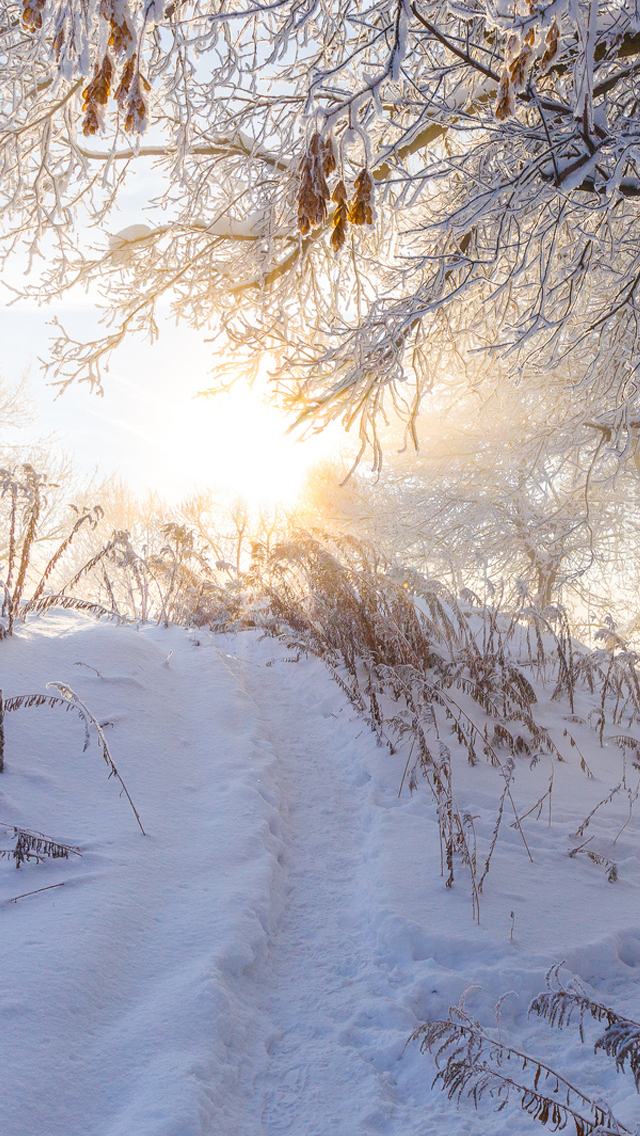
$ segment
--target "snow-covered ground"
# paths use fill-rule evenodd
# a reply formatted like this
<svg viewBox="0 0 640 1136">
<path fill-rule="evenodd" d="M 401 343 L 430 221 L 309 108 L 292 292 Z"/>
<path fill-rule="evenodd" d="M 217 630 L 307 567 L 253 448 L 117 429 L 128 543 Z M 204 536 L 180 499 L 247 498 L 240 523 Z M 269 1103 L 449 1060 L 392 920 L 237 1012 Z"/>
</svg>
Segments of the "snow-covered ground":
<svg viewBox="0 0 640 1136">
<path fill-rule="evenodd" d="M 510 817 L 503 825 L 482 897 L 480 925 L 472 920 L 469 879 L 460 863 L 452 890 L 443 886 L 434 806 L 426 782 L 398 797 L 405 757 L 383 750 L 317 660 L 293 662 L 282 645 L 249 632 L 233 637 L 178 629 L 117 627 L 58 613 L 30 624 L 0 644 L 0 684 L 5 696 L 45 691 L 48 680 L 68 683 L 102 723 L 112 756 L 140 814 L 145 836 L 93 742 L 83 754 L 83 726 L 74 714 L 43 705 L 5 715 L 5 772 L 0 779 L 0 820 L 79 847 L 82 856 L 22 865 L 0 860 L 2 963 L 0 970 L 0 1129 L 5 1136 L 416 1136 L 423 1133 L 516 1136 L 543 1130 L 513 1103 L 502 1112 L 455 1105 L 431 1085 L 435 1066 L 408 1037 L 420 1023 L 445 1016 L 466 990 L 466 1009 L 486 1026 L 496 1028 L 495 1005 L 503 993 L 498 1022 L 503 1038 L 551 1063 L 592 1096 L 604 1096 L 630 1129 L 640 1116 L 634 1082 L 571 1030 L 560 1033 L 526 1012 L 552 964 L 566 960 L 562 976 L 577 975 L 590 992 L 633 1018 L 640 1012 L 640 825 L 635 815 L 613 845 L 629 813 L 629 798 L 622 790 L 589 823 L 590 849 L 616 863 L 619 879 L 611 884 L 604 868 L 581 855 L 569 858 L 573 834 L 590 810 L 620 782 L 623 754 L 570 717 L 567 705 L 547 703 L 540 712 L 566 760 L 554 763 L 551 824 L 547 804 L 522 822 L 533 864 Z M 456 770 L 458 801 L 474 815 L 481 856 L 488 850 L 502 784 L 499 772 L 483 762 L 473 769 L 461 761 Z M 532 768 L 524 758 L 516 770 L 513 796 L 524 814 L 547 789 L 551 762 Z M 594 775 L 588 779 L 563 731 L 569 728 Z M 576 714 L 586 719 L 589 707 L 583 698 Z"/>
</svg>

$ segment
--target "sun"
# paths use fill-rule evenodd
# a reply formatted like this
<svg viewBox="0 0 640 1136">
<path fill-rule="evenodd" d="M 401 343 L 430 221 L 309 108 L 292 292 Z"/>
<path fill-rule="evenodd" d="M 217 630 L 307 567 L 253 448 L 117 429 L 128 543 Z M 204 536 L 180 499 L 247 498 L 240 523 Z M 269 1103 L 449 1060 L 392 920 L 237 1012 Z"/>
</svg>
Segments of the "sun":
<svg viewBox="0 0 640 1136">
<path fill-rule="evenodd" d="M 289 423 L 283 414 L 269 403 L 262 390 L 239 379 L 230 390 L 207 399 L 200 398 L 173 405 L 171 419 L 172 455 L 165 453 L 164 474 L 170 474 L 175 487 L 177 471 L 172 476 L 167 466 L 176 463 L 180 466 L 179 482 L 184 486 L 212 488 L 233 499 L 241 498 L 248 508 L 256 510 L 266 506 L 293 504 L 300 494 L 309 470 L 318 462 L 337 452 L 336 430 L 329 430 L 302 441 L 287 432 Z"/>
<path fill-rule="evenodd" d="M 170 506 L 176 506 L 195 491 L 209 490 L 230 504 L 241 498 L 250 511 L 276 505 L 291 506 L 297 500 L 313 466 L 328 461 L 343 462 L 353 447 L 337 422 L 303 440 L 288 431 L 292 421 L 275 405 L 268 378 L 263 370 L 251 384 L 240 372 L 229 390 L 207 398 L 194 396 L 195 391 L 211 384 L 211 347 L 191 330 L 162 324 L 162 338 L 153 344 L 131 343 L 111 371 L 100 400 L 85 388 L 75 388 L 63 399 L 49 402 L 40 415 L 45 428 L 58 433 L 83 470 L 106 479 L 114 473 L 138 495 L 154 492 Z"/>
</svg>

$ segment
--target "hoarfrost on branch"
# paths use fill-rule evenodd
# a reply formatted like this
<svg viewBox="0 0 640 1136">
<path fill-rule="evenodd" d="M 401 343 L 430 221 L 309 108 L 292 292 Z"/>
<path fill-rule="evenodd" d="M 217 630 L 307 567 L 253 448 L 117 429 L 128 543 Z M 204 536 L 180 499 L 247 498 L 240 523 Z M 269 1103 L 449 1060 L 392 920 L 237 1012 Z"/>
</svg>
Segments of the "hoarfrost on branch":
<svg viewBox="0 0 640 1136">
<path fill-rule="evenodd" d="M 59 382 L 87 379 L 97 386 L 110 353 L 132 331 L 155 333 L 159 306 L 194 324 L 215 326 L 221 357 L 250 360 L 267 351 L 278 360 L 277 380 L 295 410 L 315 427 L 337 416 L 356 428 L 379 462 L 376 424 L 391 406 L 405 417 L 410 433 L 424 395 L 465 382 L 526 382 L 560 374 L 573 392 L 566 412 L 580 435 L 621 454 L 635 454 L 640 416 L 637 387 L 640 256 L 636 219 L 640 194 L 640 25 L 634 5 L 610 0 L 516 0 L 516 4 L 447 0 L 272 0 L 206 0 L 25 0 L 3 3 L 0 31 L 2 114 L 0 135 L 2 255 L 43 253 L 47 259 L 32 290 L 45 301 L 79 284 L 102 292 L 107 312 L 105 334 L 91 343 L 76 342 L 61 329 L 53 353 Z M 113 213 L 140 168 L 159 190 L 143 216 L 149 232 L 127 237 Z M 88 252 L 87 226 L 105 231 L 99 246 Z"/>
</svg>

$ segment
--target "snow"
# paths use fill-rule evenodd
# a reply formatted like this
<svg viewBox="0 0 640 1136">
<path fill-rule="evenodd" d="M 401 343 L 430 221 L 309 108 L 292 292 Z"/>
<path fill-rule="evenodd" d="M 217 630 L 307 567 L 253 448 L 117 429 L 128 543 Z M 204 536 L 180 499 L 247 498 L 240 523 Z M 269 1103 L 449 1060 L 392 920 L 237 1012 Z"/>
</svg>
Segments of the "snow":
<svg viewBox="0 0 640 1136">
<path fill-rule="evenodd" d="M 249 631 L 232 637 L 163 627 L 116 627 L 61 612 L 33 622 L 0 644 L 0 684 L 5 696 L 44 691 L 49 680 L 69 684 L 104 726 L 113 759 L 141 816 L 144 837 L 93 741 L 83 754 L 83 724 L 57 707 L 22 708 L 5 716 L 5 772 L 0 779 L 0 819 L 78 846 L 83 857 L 24 864 L 0 861 L 3 964 L 0 974 L 0 1109 L 6 1134 L 54 1136 L 413 1136 L 425 1132 L 521 1136 L 541 1129 L 514 1104 L 497 1114 L 488 1100 L 478 1114 L 467 1101 L 458 1108 L 432 1085 L 434 1065 L 408 1037 L 422 1022 L 444 1016 L 466 991 L 466 1010 L 491 1030 L 499 997 L 501 1036 L 553 1065 L 593 1096 L 604 1096 L 627 1127 L 638 1123 L 638 1098 L 632 1081 L 570 1029 L 561 1034 L 526 1011 L 551 965 L 566 960 L 561 976 L 577 975 L 591 995 L 636 1019 L 640 959 L 638 821 L 633 818 L 613 845 L 628 815 L 628 798 L 621 793 L 597 812 L 581 840 L 570 840 L 585 816 L 620 780 L 623 754 L 570 716 L 567 704 L 546 702 L 540 711 L 566 761 L 555 763 L 550 827 L 547 807 L 522 822 L 533 863 L 509 817 L 503 824 L 481 899 L 480 925 L 472 920 L 469 879 L 458 863 L 454 888 L 446 890 L 440 871 L 437 821 L 427 784 L 397 796 L 406 756 L 382 749 L 317 659 L 293 661 L 282 644 Z M 499 772 L 483 762 L 474 768 L 456 763 L 457 800 L 474 815 L 481 856 L 488 850 L 501 783 Z M 521 760 L 512 786 L 521 815 L 546 791 L 551 766 Z M 589 847 L 617 863 L 620 880 L 609 884 L 604 868 L 568 851 L 593 834 Z M 569 727 L 595 777 L 588 779 L 563 733 Z M 586 719 L 591 704 L 584 694 L 573 715 Z M 64 886 L 11 901 L 12 897 L 64 882 Z"/>
<path fill-rule="evenodd" d="M 114 264 L 125 266 L 130 263 L 132 254 L 132 245 L 136 250 L 142 246 L 153 233 L 152 228 L 144 223 L 130 225 L 115 234 L 110 234 L 108 238 L 109 253 Z"/>
</svg>

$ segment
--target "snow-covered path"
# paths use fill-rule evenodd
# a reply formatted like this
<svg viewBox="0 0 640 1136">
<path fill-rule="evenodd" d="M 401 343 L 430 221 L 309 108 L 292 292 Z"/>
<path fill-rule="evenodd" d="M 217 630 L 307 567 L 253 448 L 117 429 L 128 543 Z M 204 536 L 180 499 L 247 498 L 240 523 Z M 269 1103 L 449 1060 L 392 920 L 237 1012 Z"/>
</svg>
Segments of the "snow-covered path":
<svg viewBox="0 0 640 1136">
<path fill-rule="evenodd" d="M 270 939 L 265 966 L 256 978 L 256 1001 L 275 1030 L 269 1046 L 269 1066 L 255 1085 L 263 1101 L 262 1121 L 265 1135 L 298 1134 L 321 1136 L 384 1130 L 395 1112 L 394 1094 L 384 1077 L 352 1044 L 350 1029 L 377 1004 L 378 1017 L 391 1011 L 405 1038 L 414 1022 L 413 1016 L 388 1002 L 384 977 L 373 962 L 375 943 L 366 911 L 366 892 L 363 887 L 363 776 L 353 758 L 359 735 L 370 749 L 372 738 L 355 720 L 337 689 L 300 680 L 302 675 L 294 667 L 260 668 L 254 648 L 251 659 L 240 664 L 243 684 L 261 711 L 265 732 L 277 757 L 284 811 L 284 901 L 282 918 Z"/>
<path fill-rule="evenodd" d="M 3 863 L 2 898 L 64 881 L 64 888 L 28 897 L 2 910 L 5 954 L 11 959 L 0 975 L 2 1131 L 13 1136 L 134 1136 L 321 1136 L 387 1130 L 395 1108 L 387 1074 L 361 1051 L 354 1026 L 384 1027 L 389 1013 L 395 1018 L 393 1061 L 416 1019 L 385 998 L 386 978 L 374 962 L 375 940 L 366 910 L 362 815 L 369 780 L 357 759 L 375 751 L 374 740 L 318 663 L 302 668 L 283 663 L 280 645 L 242 636 L 234 642 L 159 628 L 122 629 L 59 616 L 3 646 L 5 694 L 43 690 L 50 679 L 68 681 L 103 722 L 114 757 L 138 807 L 148 836 L 143 837 L 94 750 L 81 755 L 81 729 L 75 718 L 44 708 L 20 711 L 7 719 L 7 769 L 0 785 L 0 818 L 81 846 L 83 859 L 24 866 L 19 874 Z"/>
</svg>

